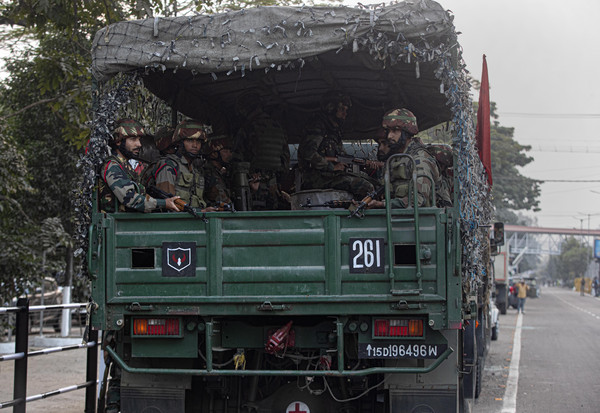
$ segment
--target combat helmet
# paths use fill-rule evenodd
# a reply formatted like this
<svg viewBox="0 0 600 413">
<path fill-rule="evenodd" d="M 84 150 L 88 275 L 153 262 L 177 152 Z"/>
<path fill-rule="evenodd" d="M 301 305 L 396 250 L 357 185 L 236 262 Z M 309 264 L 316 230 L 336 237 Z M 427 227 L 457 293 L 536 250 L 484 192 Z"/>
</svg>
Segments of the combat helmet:
<svg viewBox="0 0 600 413">
<path fill-rule="evenodd" d="M 203 141 L 206 141 L 209 135 L 212 134 L 212 127 L 208 125 L 196 120 L 189 119 L 185 120 L 178 124 L 173 135 L 173 143 L 179 142 L 184 139 L 199 139 Z"/>
<path fill-rule="evenodd" d="M 399 129 L 405 131 L 411 135 L 414 135 L 418 133 L 417 119 L 413 113 L 407 109 L 403 108 L 398 109 L 394 109 L 389 111 L 384 114 L 382 122 L 382 128 L 389 130 L 397 130 Z"/>
<path fill-rule="evenodd" d="M 221 153 L 221 149 L 233 149 L 233 144 L 232 140 L 229 136 L 225 135 L 217 135 L 207 139 L 208 146 L 205 149 L 205 155 L 210 159 L 215 160 L 226 166 L 230 163 L 231 159 L 224 160 Z"/>
<path fill-rule="evenodd" d="M 321 98 L 320 104 L 321 110 L 329 115 L 334 115 L 337 111 L 339 105 L 342 104 L 350 108 L 352 104 L 350 96 L 347 95 L 340 91 L 336 90 L 332 90 L 325 93 Z"/>
<path fill-rule="evenodd" d="M 143 126 L 138 122 L 132 119 L 127 118 L 123 119 L 120 119 L 115 122 L 115 128 L 113 132 L 112 137 L 114 141 L 117 145 L 121 143 L 123 139 L 130 137 L 144 136 L 147 134 Z"/>
<path fill-rule="evenodd" d="M 433 156 L 434 156 L 440 167 L 440 171 L 445 172 L 451 173 L 453 166 L 453 151 L 450 145 L 439 143 L 434 144 L 430 144 L 426 146 L 427 151 Z"/>
<path fill-rule="evenodd" d="M 261 95 L 257 89 L 248 89 L 236 97 L 234 109 L 235 113 L 239 116 L 245 118 L 249 118 L 257 109 L 262 109 L 263 105 L 263 101 Z"/>
</svg>

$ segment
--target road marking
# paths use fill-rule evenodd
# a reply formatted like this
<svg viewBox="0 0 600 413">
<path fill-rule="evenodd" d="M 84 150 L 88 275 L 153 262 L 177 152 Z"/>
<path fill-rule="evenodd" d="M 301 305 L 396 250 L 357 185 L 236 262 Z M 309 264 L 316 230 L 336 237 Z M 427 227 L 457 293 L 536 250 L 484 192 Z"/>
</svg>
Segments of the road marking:
<svg viewBox="0 0 600 413">
<path fill-rule="evenodd" d="M 570 306 L 575 309 L 587 314 L 588 314 L 597 319 L 600 320 L 600 316 L 594 313 L 582 308 L 568 302 L 555 294 L 554 295 L 555 297 L 564 303 Z"/>
<path fill-rule="evenodd" d="M 523 315 L 519 312 L 517 319 L 513 342 L 513 352 L 510 364 L 508 377 L 503 402 L 502 413 L 516 413 L 516 402 L 518 386 L 519 370 L 521 343 L 521 336 Z"/>
</svg>

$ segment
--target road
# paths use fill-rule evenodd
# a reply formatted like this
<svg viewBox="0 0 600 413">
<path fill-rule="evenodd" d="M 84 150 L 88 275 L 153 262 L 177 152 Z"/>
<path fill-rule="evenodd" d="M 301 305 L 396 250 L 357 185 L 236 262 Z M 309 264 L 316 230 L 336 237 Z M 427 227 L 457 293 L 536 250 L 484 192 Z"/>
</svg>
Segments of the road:
<svg viewBox="0 0 600 413">
<path fill-rule="evenodd" d="M 561 412 L 595 413 L 600 412 L 600 380 L 597 373 L 600 368 L 600 299 L 588 295 L 581 297 L 578 292 L 560 288 L 543 288 L 541 298 L 528 298 L 525 307 L 525 314 L 518 316 L 515 309 L 509 309 L 506 315 L 500 315 L 500 339 L 492 343 L 484 374 L 481 395 L 474 405 L 474 413 L 548 413 Z"/>
</svg>

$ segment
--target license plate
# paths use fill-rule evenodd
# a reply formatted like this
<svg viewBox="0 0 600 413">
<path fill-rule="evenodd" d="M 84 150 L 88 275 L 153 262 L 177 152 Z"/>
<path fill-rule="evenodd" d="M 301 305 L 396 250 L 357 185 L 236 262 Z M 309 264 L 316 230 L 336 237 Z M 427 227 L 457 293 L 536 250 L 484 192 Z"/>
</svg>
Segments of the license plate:
<svg viewBox="0 0 600 413">
<path fill-rule="evenodd" d="M 436 359 L 448 348 L 447 344 L 440 344 L 412 343 L 386 343 L 359 343 L 359 359 Z"/>
</svg>

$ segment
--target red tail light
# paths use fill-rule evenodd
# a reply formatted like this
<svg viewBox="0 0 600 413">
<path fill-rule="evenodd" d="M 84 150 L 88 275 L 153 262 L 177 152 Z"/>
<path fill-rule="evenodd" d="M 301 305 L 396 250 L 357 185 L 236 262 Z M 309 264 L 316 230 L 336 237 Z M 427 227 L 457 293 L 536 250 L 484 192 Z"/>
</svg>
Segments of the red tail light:
<svg viewBox="0 0 600 413">
<path fill-rule="evenodd" d="M 138 318 L 133 320 L 133 336 L 180 336 L 180 320 L 177 318 Z"/>
<path fill-rule="evenodd" d="M 374 337 L 423 337 L 423 320 L 419 319 L 374 319 Z"/>
</svg>

